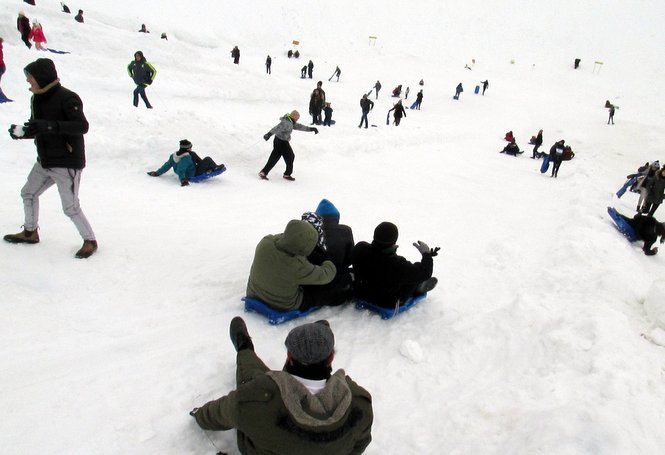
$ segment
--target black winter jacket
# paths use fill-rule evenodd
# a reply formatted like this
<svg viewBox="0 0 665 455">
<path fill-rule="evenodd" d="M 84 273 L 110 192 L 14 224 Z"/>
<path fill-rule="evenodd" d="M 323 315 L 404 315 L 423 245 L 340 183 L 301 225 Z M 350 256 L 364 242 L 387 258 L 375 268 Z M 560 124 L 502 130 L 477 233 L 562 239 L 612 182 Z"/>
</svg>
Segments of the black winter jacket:
<svg viewBox="0 0 665 455">
<path fill-rule="evenodd" d="M 362 299 L 387 308 L 393 308 L 399 300 L 404 300 L 410 296 L 412 290 L 420 283 L 432 276 L 433 268 L 433 260 L 431 254 L 424 254 L 420 263 L 412 263 L 397 254 L 394 246 L 386 248 L 360 241 L 352 250 L 352 261 L 355 278 L 355 295 Z M 403 295 L 406 289 L 409 295 Z"/>
<path fill-rule="evenodd" d="M 351 264 L 351 253 L 354 246 L 354 240 L 352 230 L 348 225 L 339 224 L 339 218 L 330 215 L 322 216 L 323 222 L 323 230 L 325 235 L 327 248 L 327 253 L 330 259 L 336 266 L 338 273 L 348 268 Z"/>
</svg>

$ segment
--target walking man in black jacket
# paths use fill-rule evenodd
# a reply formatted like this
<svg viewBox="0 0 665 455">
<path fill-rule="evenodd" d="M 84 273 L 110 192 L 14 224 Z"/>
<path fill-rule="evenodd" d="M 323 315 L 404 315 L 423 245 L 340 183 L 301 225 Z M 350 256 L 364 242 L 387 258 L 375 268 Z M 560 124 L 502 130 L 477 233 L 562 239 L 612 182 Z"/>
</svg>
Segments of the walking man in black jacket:
<svg viewBox="0 0 665 455">
<path fill-rule="evenodd" d="M 80 206 L 78 195 L 82 170 L 85 166 L 85 149 L 83 136 L 88 130 L 89 125 L 83 112 L 81 99 L 77 94 L 61 86 L 52 60 L 41 57 L 24 68 L 33 95 L 31 103 L 32 109 L 30 120 L 23 125 L 11 125 L 9 132 L 12 139 L 34 139 L 37 149 L 38 157 L 21 192 L 25 214 L 24 229 L 21 233 L 5 235 L 4 240 L 11 243 L 39 244 L 38 226 L 39 208 L 39 196 L 54 184 L 58 187 L 64 213 L 72 220 L 83 240 L 83 245 L 76 254 L 76 258 L 89 258 L 97 249 L 97 242 L 93 231 Z"/>
<path fill-rule="evenodd" d="M 360 104 L 362 112 L 362 115 L 360 123 L 357 128 L 361 128 L 363 121 L 365 124 L 365 128 L 368 128 L 368 114 L 373 108 L 374 104 L 368 97 L 365 93 L 360 101 Z"/>
</svg>

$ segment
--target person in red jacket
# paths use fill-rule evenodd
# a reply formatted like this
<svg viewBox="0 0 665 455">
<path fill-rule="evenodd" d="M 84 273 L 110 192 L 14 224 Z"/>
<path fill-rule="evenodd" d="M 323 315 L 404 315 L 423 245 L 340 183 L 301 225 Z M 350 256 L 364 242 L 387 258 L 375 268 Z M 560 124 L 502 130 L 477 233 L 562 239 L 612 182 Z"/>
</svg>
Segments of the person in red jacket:
<svg viewBox="0 0 665 455">
<path fill-rule="evenodd" d="M 41 24 L 37 20 L 33 20 L 32 28 L 29 35 L 29 39 L 35 43 L 35 47 L 39 50 L 44 50 L 42 44 L 47 42 Z"/>
</svg>

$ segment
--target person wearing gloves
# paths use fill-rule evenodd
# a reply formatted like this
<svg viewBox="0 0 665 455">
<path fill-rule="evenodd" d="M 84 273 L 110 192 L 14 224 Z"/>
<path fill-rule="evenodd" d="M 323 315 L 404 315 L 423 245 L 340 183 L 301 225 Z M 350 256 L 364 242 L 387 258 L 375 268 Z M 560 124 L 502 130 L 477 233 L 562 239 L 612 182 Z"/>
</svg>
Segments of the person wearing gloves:
<svg viewBox="0 0 665 455">
<path fill-rule="evenodd" d="M 182 186 L 188 186 L 191 178 L 209 172 L 226 169 L 224 164 L 217 165 L 212 158 L 208 157 L 201 159 L 192 149 L 192 144 L 186 139 L 182 139 L 179 144 L 180 146 L 178 151 L 173 153 L 165 163 L 156 171 L 150 171 L 147 174 L 156 178 L 171 169 L 178 175 Z"/>
<path fill-rule="evenodd" d="M 372 244 L 362 241 L 353 248 L 351 258 L 355 277 L 354 296 L 384 308 L 394 308 L 413 296 L 426 293 L 435 288 L 438 281 L 432 274 L 433 270 L 433 257 L 437 256 L 440 247 L 430 249 L 428 245 L 421 241 L 413 243 L 414 247 L 422 254 L 421 262 L 413 263 L 396 254 L 398 233 L 397 226 L 389 222 L 382 222 L 375 229 Z"/>
<path fill-rule="evenodd" d="M 21 126 L 11 125 L 9 132 L 11 139 L 34 139 L 38 155 L 37 160 L 29 174 L 26 183 L 21 191 L 25 216 L 22 233 L 4 235 L 4 240 L 11 243 L 35 244 L 40 242 L 38 231 L 39 198 L 43 192 L 53 185 L 57 186 L 64 213 L 72 220 L 83 240 L 83 244 L 76 254 L 76 258 L 87 258 L 94 254 L 98 247 L 95 235 L 80 206 L 78 197 L 82 171 L 86 164 L 84 139 L 83 135 L 88 132 L 89 124 L 83 112 L 83 106 L 79 95 L 61 86 L 53 60 L 41 58 L 27 65 L 24 70 L 32 93 L 30 120 Z"/>
<path fill-rule="evenodd" d="M 322 320 L 297 326 L 288 333 L 284 343 L 287 350 L 286 360 L 282 370 L 270 370 L 254 351 L 254 345 L 242 317 L 234 317 L 229 326 L 230 337 L 236 352 L 236 389 L 224 396 L 193 409 L 190 414 L 202 429 L 217 431 L 236 430 L 238 450 L 243 454 L 304 455 L 316 454 L 327 455 L 350 455 L 363 453 L 370 443 L 373 419 L 372 398 L 369 392 L 357 384 L 341 368 L 333 372 L 335 338 L 328 321 Z"/>
<path fill-rule="evenodd" d="M 138 107 L 139 95 L 148 109 L 152 109 L 152 107 L 146 96 L 145 89 L 147 86 L 152 84 L 156 75 L 156 70 L 153 65 L 148 62 L 147 61 L 142 51 L 137 51 L 134 55 L 134 60 L 130 62 L 127 68 L 129 75 L 135 83 L 136 87 L 133 93 L 133 106 Z"/>
<path fill-rule="evenodd" d="M 276 165 L 280 158 L 284 159 L 286 165 L 286 169 L 283 175 L 283 178 L 290 181 L 296 180 L 292 175 L 295 156 L 290 144 L 291 134 L 293 130 L 295 130 L 318 133 L 317 127 L 309 127 L 298 123 L 300 115 L 296 109 L 280 118 L 280 122 L 262 137 L 267 141 L 274 135 L 273 148 L 268 160 L 263 168 L 259 173 L 259 177 L 264 180 L 268 180 L 268 174 L 272 168 Z"/>
</svg>

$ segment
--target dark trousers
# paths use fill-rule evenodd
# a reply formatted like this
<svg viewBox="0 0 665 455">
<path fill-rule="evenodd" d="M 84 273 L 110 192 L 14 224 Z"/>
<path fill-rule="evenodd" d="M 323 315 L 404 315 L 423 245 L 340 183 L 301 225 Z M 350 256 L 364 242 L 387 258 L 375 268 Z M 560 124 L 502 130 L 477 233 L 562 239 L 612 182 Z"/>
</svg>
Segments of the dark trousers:
<svg viewBox="0 0 665 455">
<path fill-rule="evenodd" d="M 196 165 L 196 170 L 195 175 L 198 176 L 210 171 L 212 171 L 217 165 L 212 158 L 208 157 L 206 157 L 201 160 L 201 162 Z"/>
<path fill-rule="evenodd" d="M 364 121 L 365 127 L 366 128 L 368 128 L 368 116 L 367 118 L 368 113 L 367 112 L 363 112 L 359 126 L 360 128 L 362 125 Z"/>
<path fill-rule="evenodd" d="M 532 158 L 534 158 L 535 159 L 538 155 L 538 149 L 540 146 L 540 144 L 536 144 L 533 149 Z"/>
<path fill-rule="evenodd" d="M 304 293 L 302 302 L 298 310 L 305 310 L 317 306 L 337 306 L 343 304 L 352 297 L 352 279 L 350 273 L 338 273 L 334 279 L 330 283 L 323 285 L 312 285 L 302 286 Z"/>
<path fill-rule="evenodd" d="M 558 172 L 561 165 L 562 161 L 561 159 L 554 159 L 553 162 L 552 174 L 551 177 L 556 177 L 558 176 Z"/>
<path fill-rule="evenodd" d="M 401 117 L 396 117 L 398 116 L 394 117 L 394 122 L 396 126 L 399 126 L 401 119 Z"/>
<path fill-rule="evenodd" d="M 271 74 L 271 65 L 266 65 L 266 70 L 267 74 Z"/>
<path fill-rule="evenodd" d="M 273 143 L 273 149 L 266 164 L 261 171 L 262 172 L 267 175 L 274 166 L 276 165 L 280 158 L 283 158 L 286 164 L 286 169 L 283 175 L 290 176 L 293 171 L 293 164 L 295 156 L 289 142 L 280 139 L 275 136 Z"/>
<path fill-rule="evenodd" d="M 137 107 L 138 105 L 138 101 L 139 95 L 144 102 L 147 108 L 151 108 L 152 107 L 150 103 L 147 98 L 145 91 L 145 86 L 141 85 L 137 85 L 133 93 L 133 105 Z"/>
<path fill-rule="evenodd" d="M 29 33 L 30 32 L 21 34 L 21 38 L 22 40 L 29 49 L 33 46 L 32 45 L 29 40 Z"/>
</svg>

